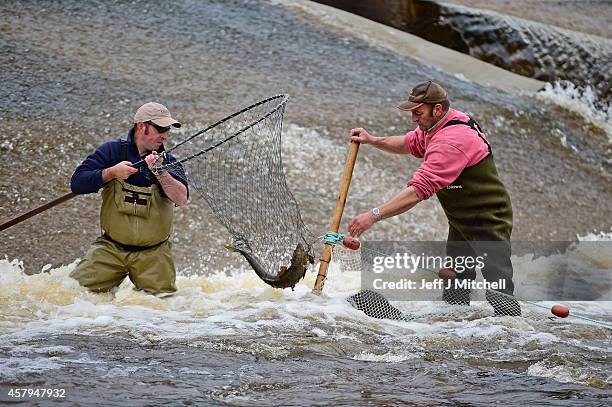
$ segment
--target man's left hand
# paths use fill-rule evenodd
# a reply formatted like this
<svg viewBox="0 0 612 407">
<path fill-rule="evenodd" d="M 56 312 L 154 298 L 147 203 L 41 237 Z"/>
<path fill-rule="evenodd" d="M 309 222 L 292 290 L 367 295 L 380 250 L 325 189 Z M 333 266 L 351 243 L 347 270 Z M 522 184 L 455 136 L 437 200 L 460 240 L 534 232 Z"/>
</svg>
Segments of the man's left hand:
<svg viewBox="0 0 612 407">
<path fill-rule="evenodd" d="M 348 227 L 348 230 L 351 236 L 358 237 L 370 228 L 376 221 L 374 214 L 370 211 L 360 214 L 351 220 Z"/>
<path fill-rule="evenodd" d="M 161 166 L 163 162 L 163 160 L 156 151 L 152 151 L 151 154 L 150 154 L 145 157 L 145 161 L 147 164 L 150 170 L 152 170 Z"/>
</svg>

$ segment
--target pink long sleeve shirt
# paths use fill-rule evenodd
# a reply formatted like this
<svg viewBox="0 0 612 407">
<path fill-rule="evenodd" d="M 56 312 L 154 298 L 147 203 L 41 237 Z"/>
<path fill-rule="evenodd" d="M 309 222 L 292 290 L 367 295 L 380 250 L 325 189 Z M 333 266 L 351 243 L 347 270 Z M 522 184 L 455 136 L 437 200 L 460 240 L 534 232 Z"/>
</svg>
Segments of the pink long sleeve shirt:
<svg viewBox="0 0 612 407">
<path fill-rule="evenodd" d="M 407 133 L 405 137 L 406 148 L 413 156 L 425 159 L 408 183 L 415 188 L 417 195 L 421 200 L 427 199 L 440 190 L 445 188 L 458 178 L 463 170 L 476 164 L 489 154 L 488 146 L 476 131 L 465 125 L 455 125 L 443 127 L 449 120 L 458 120 L 466 122 L 470 119 L 466 114 L 457 110 L 451 109 L 443 120 L 430 132 L 426 132 L 417 127 L 416 129 Z"/>
</svg>

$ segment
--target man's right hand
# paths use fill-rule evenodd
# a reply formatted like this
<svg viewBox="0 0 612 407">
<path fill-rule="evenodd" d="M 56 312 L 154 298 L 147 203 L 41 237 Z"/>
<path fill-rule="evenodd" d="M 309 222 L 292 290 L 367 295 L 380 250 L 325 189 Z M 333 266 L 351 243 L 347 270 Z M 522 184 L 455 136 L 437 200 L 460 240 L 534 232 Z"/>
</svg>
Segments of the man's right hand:
<svg viewBox="0 0 612 407">
<path fill-rule="evenodd" d="M 133 167 L 131 161 L 123 161 L 111 167 L 104 169 L 102 175 L 103 182 L 108 182 L 114 179 L 124 180 L 134 174 L 138 172 L 138 169 Z"/>
<path fill-rule="evenodd" d="M 376 138 L 369 134 L 365 129 L 361 128 L 354 128 L 349 131 L 349 136 L 351 141 L 360 142 L 358 143 L 367 144 L 372 143 Z"/>
</svg>

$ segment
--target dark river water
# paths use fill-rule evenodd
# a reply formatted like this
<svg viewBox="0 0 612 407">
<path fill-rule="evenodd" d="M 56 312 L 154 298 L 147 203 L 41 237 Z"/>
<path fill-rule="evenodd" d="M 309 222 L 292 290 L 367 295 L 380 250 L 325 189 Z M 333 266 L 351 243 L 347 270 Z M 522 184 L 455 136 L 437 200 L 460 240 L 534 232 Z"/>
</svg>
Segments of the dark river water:
<svg viewBox="0 0 612 407">
<path fill-rule="evenodd" d="M 452 312 L 435 303 L 403 303 L 407 311 L 432 311 L 431 315 L 411 322 L 375 320 L 350 307 L 344 298 L 359 289 L 360 273 L 332 267 L 323 297 L 312 296 L 313 272 L 293 291 L 268 288 L 238 259 L 221 248 L 230 238 L 203 201 L 194 195 L 189 206 L 176 210 L 175 243 L 179 293 L 165 300 L 133 291 L 128 281 L 114 294 L 88 294 L 67 275 L 98 233 L 99 195 L 78 197 L 0 234 L 0 316 L 0 401 L 14 404 L 135 405 L 490 405 L 493 401 L 509 405 L 608 405 L 612 380 L 610 328 L 576 319 L 552 320 L 538 307 L 519 318 L 493 318 L 482 303 Z M 446 86 L 454 107 L 477 116 L 493 144 L 497 165 L 512 198 L 515 216 L 514 238 L 525 240 L 611 240 L 612 131 L 609 120 L 577 95 L 552 85 L 542 92 L 505 93 L 334 30 L 319 16 L 310 15 L 290 1 L 176 1 L 0 2 L 0 151 L 4 157 L 0 173 L 0 220 L 9 219 L 67 192 L 70 176 L 78 163 L 106 139 L 125 137 L 135 108 L 152 99 L 164 103 L 185 126 L 170 136 L 178 140 L 251 103 L 278 93 L 290 94 L 283 130 L 283 159 L 288 184 L 299 204 L 304 222 L 317 237 L 325 233 L 335 203 L 349 128 L 364 127 L 376 134 L 401 134 L 412 127 L 409 117 L 394 108 L 417 82 L 432 79 Z M 404 186 L 420 162 L 361 148 L 344 219 L 368 209 Z M 404 215 L 383 223 L 367 233 L 370 240 L 418 239 L 439 240 L 446 238 L 446 219 L 434 198 Z M 610 322 L 611 301 L 574 303 L 571 312 Z M 10 388 L 65 388 L 64 399 L 10 398 Z M 515 258 L 516 273 L 546 270 L 541 259 Z M 607 252 L 582 259 L 609 273 L 612 265 Z"/>
</svg>

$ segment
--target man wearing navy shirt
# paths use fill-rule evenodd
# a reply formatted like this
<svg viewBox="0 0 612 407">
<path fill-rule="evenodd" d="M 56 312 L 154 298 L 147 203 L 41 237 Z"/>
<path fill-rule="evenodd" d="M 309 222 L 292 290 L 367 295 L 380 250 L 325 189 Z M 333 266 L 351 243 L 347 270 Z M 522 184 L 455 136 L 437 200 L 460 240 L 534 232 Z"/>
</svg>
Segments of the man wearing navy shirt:
<svg viewBox="0 0 612 407">
<path fill-rule="evenodd" d="M 171 250 L 171 237 L 174 206 L 186 205 L 188 197 L 188 182 L 182 167 L 170 153 L 161 157 L 170 128 L 182 126 L 178 121 L 172 118 L 167 108 L 159 103 L 149 102 L 140 107 L 135 114 L 133 128 L 129 131 L 127 140 L 112 140 L 100 146 L 79 165 L 72 176 L 71 189 L 76 194 L 96 193 L 102 188 L 102 203 L 100 215 L 101 234 L 92 245 L 85 257 L 70 275 L 82 285 L 96 292 L 108 291 L 117 286 L 128 276 L 136 288 L 153 294 L 170 293 L 176 291 L 175 282 L 176 272 Z M 152 167 L 173 162 L 177 164 L 159 173 L 151 171 Z M 132 165 L 142 159 L 147 163 L 138 169 Z"/>
</svg>

